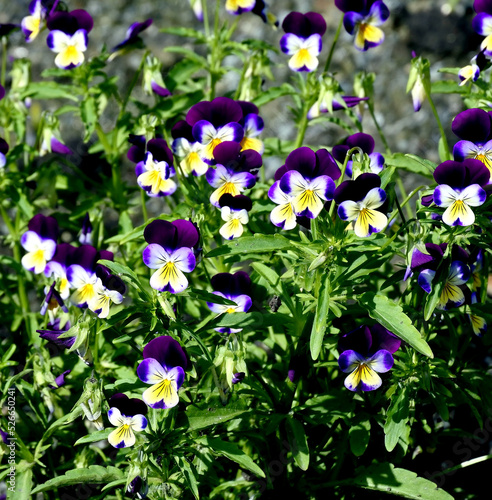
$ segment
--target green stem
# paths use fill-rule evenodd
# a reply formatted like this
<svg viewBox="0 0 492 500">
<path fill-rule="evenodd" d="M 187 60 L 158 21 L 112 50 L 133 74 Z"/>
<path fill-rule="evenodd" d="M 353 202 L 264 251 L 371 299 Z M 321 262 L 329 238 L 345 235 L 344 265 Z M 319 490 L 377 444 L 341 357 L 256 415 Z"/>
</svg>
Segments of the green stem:
<svg viewBox="0 0 492 500">
<path fill-rule="evenodd" d="M 150 53 L 150 51 L 146 51 L 143 56 L 139 66 L 137 70 L 134 74 L 133 78 L 128 88 L 123 101 L 121 109 L 118 116 L 117 123 L 118 123 L 122 116 L 125 110 L 129 100 L 132 92 L 139 78 L 144 66 L 146 58 Z M 115 132 L 115 138 L 118 136 Z"/>
<path fill-rule="evenodd" d="M 343 15 L 340 19 L 340 21 L 332 43 L 328 57 L 326 63 L 325 62 L 324 72 L 327 73 L 331 64 L 332 59 L 335 47 L 339 37 L 343 23 Z"/>
<path fill-rule="evenodd" d="M 318 238 L 318 222 L 316 218 L 311 220 L 311 229 L 313 241 L 316 241 Z"/>
<path fill-rule="evenodd" d="M 209 39 L 210 35 L 210 26 L 209 21 L 207 4 L 207 0 L 201 0 L 202 6 L 203 16 L 203 20 L 206 38 Z"/>
<path fill-rule="evenodd" d="M 6 78 L 7 53 L 7 37 L 2 37 L 2 52 L 1 71 L 0 82 L 2 86 L 5 86 Z"/>
<path fill-rule="evenodd" d="M 407 194 L 402 180 L 399 175 L 396 180 L 396 183 L 404 200 L 407 199 Z M 412 211 L 410 206 L 407 203 L 405 207 L 407 215 L 409 219 L 413 217 Z"/>
<path fill-rule="evenodd" d="M 435 118 L 440 132 L 441 138 L 446 156 L 446 158 L 443 158 L 443 161 L 447 160 L 451 160 L 452 158 L 445 132 L 440 119 L 436 108 L 432 99 L 431 95 L 427 95 L 430 106 Z"/>
<path fill-rule="evenodd" d="M 146 207 L 147 196 L 144 190 L 142 188 L 141 193 L 141 201 L 142 211 L 144 223 L 147 222 L 148 218 L 148 215 Z"/>
</svg>

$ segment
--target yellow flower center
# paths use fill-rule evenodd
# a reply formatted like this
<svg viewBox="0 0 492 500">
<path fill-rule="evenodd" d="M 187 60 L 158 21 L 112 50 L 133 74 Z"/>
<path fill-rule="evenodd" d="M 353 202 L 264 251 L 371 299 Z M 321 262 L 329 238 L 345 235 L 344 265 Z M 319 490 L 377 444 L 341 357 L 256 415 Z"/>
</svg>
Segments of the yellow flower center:
<svg viewBox="0 0 492 500">
<path fill-rule="evenodd" d="M 229 307 L 226 311 L 228 313 L 235 313 L 236 311 L 237 310 L 233 307 Z"/>
<path fill-rule="evenodd" d="M 475 156 L 475 160 L 476 159 L 480 161 L 488 168 L 492 175 L 492 159 L 491 159 L 487 156 L 484 154 L 479 154 Z"/>
<path fill-rule="evenodd" d="M 65 52 L 67 58 L 74 59 L 77 57 L 78 53 L 77 49 L 74 45 L 70 45 L 66 47 Z"/>
</svg>

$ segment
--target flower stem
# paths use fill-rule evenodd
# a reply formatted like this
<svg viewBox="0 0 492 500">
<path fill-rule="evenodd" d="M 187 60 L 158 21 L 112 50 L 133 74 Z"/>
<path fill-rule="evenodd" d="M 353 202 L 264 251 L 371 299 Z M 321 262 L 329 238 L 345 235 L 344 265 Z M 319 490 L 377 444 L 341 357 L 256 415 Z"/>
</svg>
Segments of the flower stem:
<svg viewBox="0 0 492 500">
<path fill-rule="evenodd" d="M 428 95 L 428 100 L 432 111 L 436 120 L 439 129 L 444 150 L 446 157 L 447 158 L 443 158 L 443 161 L 447 160 L 451 160 L 452 158 L 445 132 L 438 114 L 437 110 L 433 101 L 431 95 Z"/>
<path fill-rule="evenodd" d="M 203 20 L 206 38 L 208 39 L 210 35 L 210 26 L 209 21 L 207 4 L 207 0 L 201 0 L 202 6 L 203 16 Z"/>
<path fill-rule="evenodd" d="M 332 59 L 335 47 L 339 37 L 343 23 L 343 16 L 342 16 L 339 23 L 337 30 L 334 37 L 326 63 L 325 62 L 324 72 L 327 73 L 331 64 Z"/>
<path fill-rule="evenodd" d="M 407 198 L 407 194 L 402 180 L 400 176 L 398 174 L 396 181 L 396 183 L 404 200 L 408 199 Z M 407 203 L 405 207 L 407 215 L 409 219 L 413 217 L 413 214 L 411 208 Z M 401 220 L 404 220 L 403 216 Z"/>
<path fill-rule="evenodd" d="M 144 223 L 147 222 L 148 218 L 148 215 L 146 207 L 146 202 L 147 200 L 145 191 L 142 188 L 141 193 L 141 201 L 142 211 Z"/>
<path fill-rule="evenodd" d="M 5 87 L 6 77 L 7 53 L 7 37 L 3 36 L 5 37 L 2 37 L 2 52 L 1 69 L 0 84 Z"/>
</svg>

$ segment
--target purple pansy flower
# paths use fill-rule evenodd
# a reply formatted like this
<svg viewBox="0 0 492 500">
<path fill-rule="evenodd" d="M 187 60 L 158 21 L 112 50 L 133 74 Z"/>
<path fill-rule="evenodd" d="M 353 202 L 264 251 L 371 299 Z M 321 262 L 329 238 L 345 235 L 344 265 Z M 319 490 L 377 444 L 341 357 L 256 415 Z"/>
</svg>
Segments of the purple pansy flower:
<svg viewBox="0 0 492 500">
<path fill-rule="evenodd" d="M 484 54 L 484 49 L 471 59 L 470 64 L 466 66 L 461 68 L 458 73 L 458 76 L 460 80 L 460 87 L 466 84 L 470 81 L 474 82 L 478 80 L 481 71 L 482 71 L 487 67 L 488 63 L 488 59 Z"/>
<path fill-rule="evenodd" d="M 475 215 L 470 207 L 476 207 L 482 205 L 485 201 L 486 197 L 486 193 L 483 187 L 488 184 L 490 177 L 490 170 L 480 161 L 473 159 L 466 159 L 461 162 L 453 161 L 446 161 L 437 166 L 434 172 L 434 178 L 439 185 L 435 189 L 433 195 L 433 200 L 436 205 L 446 209 L 441 218 L 445 224 L 452 226 L 468 226 L 473 224 L 475 220 Z"/>
<path fill-rule="evenodd" d="M 251 307 L 252 303 L 251 280 L 248 274 L 243 271 L 239 271 L 233 274 L 229 273 L 219 273 L 212 277 L 211 284 L 214 290 L 212 293 L 221 297 L 226 298 L 236 303 L 236 305 L 224 305 L 207 302 L 208 307 L 214 312 L 219 314 L 224 313 L 247 312 Z M 228 327 L 221 327 L 214 329 L 219 332 L 228 334 L 240 332 L 243 329 L 236 329 Z"/>
<path fill-rule="evenodd" d="M 377 323 L 370 327 L 363 325 L 339 339 L 339 349 L 341 353 L 338 360 L 339 367 L 345 373 L 349 373 L 344 382 L 345 387 L 352 391 L 371 391 L 381 387 L 382 381 L 377 373 L 384 373 L 390 370 L 394 363 L 392 354 L 398 350 L 402 341 L 385 328 Z"/>
<path fill-rule="evenodd" d="M 338 206 L 338 215 L 342 220 L 354 222 L 354 231 L 357 236 L 362 237 L 367 237 L 374 233 L 382 231 L 387 226 L 387 218 L 384 212 L 386 205 L 386 192 L 380 188 L 381 180 L 378 175 L 370 173 L 363 173 L 354 180 L 345 181 L 341 183 L 335 191 L 334 198 Z"/>
<path fill-rule="evenodd" d="M 280 39 L 280 47 L 283 52 L 291 56 L 288 67 L 294 71 L 314 71 L 317 67 L 319 63 L 317 56 L 320 54 L 322 47 L 322 37 L 326 30 L 326 22 L 320 14 L 313 12 L 309 12 L 305 14 L 297 12 L 290 12 L 282 23 L 282 27 L 286 34 Z"/>
<path fill-rule="evenodd" d="M 56 241 L 59 233 L 58 224 L 54 217 L 47 217 L 41 214 L 37 214 L 28 222 L 28 231 L 21 236 L 21 244 L 28 253 L 22 257 L 21 262 L 24 268 L 37 274 L 44 272 L 48 261 L 50 261 L 54 255 L 56 250 Z"/>
<path fill-rule="evenodd" d="M 247 101 L 236 101 L 240 106 L 243 112 L 243 117 L 238 123 L 243 127 L 244 135 L 240 143 L 243 150 L 251 149 L 261 154 L 264 152 L 264 144 L 258 137 L 264 129 L 264 120 L 258 115 L 259 111 L 257 106 Z"/>
<path fill-rule="evenodd" d="M 111 303 L 120 304 L 123 300 L 123 295 L 126 291 L 126 286 L 122 280 L 117 276 L 112 274 L 104 265 L 97 264 L 95 268 L 95 273 L 97 277 L 95 284 L 93 285 L 94 295 L 88 302 L 88 308 L 101 318 L 105 318 L 108 316 Z"/>
<path fill-rule="evenodd" d="M 199 243 L 199 232 L 195 225 L 189 221 L 179 219 L 172 222 L 156 220 L 147 225 L 144 231 L 144 238 L 149 244 L 143 251 L 143 261 L 150 269 L 156 269 L 150 280 L 151 287 L 159 291 L 168 291 L 172 293 L 179 293 L 188 287 L 188 281 L 184 274 L 193 271 L 196 265 L 196 258 L 192 249 Z"/>
<path fill-rule="evenodd" d="M 43 20 L 45 20 L 47 13 L 47 9 L 43 5 L 42 0 L 32 0 L 29 6 L 30 15 L 23 18 L 21 22 L 21 28 L 24 34 L 26 42 L 30 43 L 37 37 L 41 29 L 41 24 Z"/>
<path fill-rule="evenodd" d="M 369 166 L 372 173 L 378 174 L 382 171 L 384 164 L 384 158 L 380 153 L 374 152 L 375 141 L 369 134 L 361 133 L 357 133 L 348 137 L 340 144 L 333 147 L 332 152 L 333 157 L 342 165 L 349 150 L 355 147 L 359 147 L 362 151 L 364 153 L 368 155 L 370 162 Z M 352 177 L 352 167 L 353 163 L 351 159 L 348 159 L 345 173 L 350 177 Z"/>
<path fill-rule="evenodd" d="M 239 195 L 233 196 L 228 193 L 220 197 L 219 202 L 221 210 L 221 219 L 226 222 L 219 231 L 222 237 L 228 240 L 240 237 L 243 233 L 243 226 L 249 222 L 248 212 L 252 209 L 252 202 L 250 198 L 244 195 Z"/>
<path fill-rule="evenodd" d="M 269 6 L 262 0 L 256 0 L 255 4 L 251 12 L 257 15 L 262 19 L 264 23 L 271 24 L 275 28 L 279 27 L 279 23 L 275 15 L 272 14 L 269 10 Z"/>
<path fill-rule="evenodd" d="M 61 328 L 61 318 L 57 318 L 52 322 L 47 324 L 47 328 L 43 330 L 36 330 L 40 337 L 53 343 L 58 346 L 70 349 L 75 342 L 76 336 L 64 338 L 58 338 L 70 329 L 70 322 L 66 322 Z"/>
<path fill-rule="evenodd" d="M 184 380 L 185 372 L 188 362 L 187 357 L 180 344 L 170 336 L 161 336 L 154 339 L 147 344 L 143 351 L 143 356 L 144 360 L 140 363 L 137 369 L 137 374 L 142 382 L 153 385 L 143 393 L 143 399 L 147 405 L 153 408 L 171 408 L 177 405 L 179 401 L 178 390 L 182 385 Z"/>
<path fill-rule="evenodd" d="M 390 13 L 388 8 L 381 0 L 335 0 L 335 4 L 344 14 L 343 22 L 345 30 L 351 35 L 354 35 L 354 44 L 357 49 L 361 51 L 365 51 L 372 47 L 380 45 L 384 40 L 384 32 L 379 28 L 388 18 Z"/>
<path fill-rule="evenodd" d="M 117 428 L 108 435 L 108 440 L 111 445 L 116 448 L 123 448 L 133 446 L 136 440 L 134 432 L 138 432 L 144 430 L 147 426 L 148 422 L 145 416 L 147 413 L 148 409 L 144 402 L 137 398 L 129 398 L 125 394 L 119 393 L 112 396 L 108 402 L 110 408 L 108 412 L 108 418 L 111 424 Z"/>
<path fill-rule="evenodd" d="M 219 199 L 225 194 L 230 194 L 234 196 L 241 194 L 244 190 L 249 189 L 255 185 L 256 181 L 256 173 L 262 165 L 262 159 L 260 154 L 253 150 L 241 150 L 241 145 L 236 142 L 232 142 L 228 141 L 217 145 L 214 150 L 215 167 L 210 167 L 206 174 L 207 181 L 212 187 L 216 188 L 210 197 L 210 201 L 214 206 L 219 207 Z"/>
<path fill-rule="evenodd" d="M 310 219 L 316 218 L 324 207 L 324 201 L 332 200 L 335 189 L 334 181 L 340 177 L 341 173 L 334 159 L 326 149 L 321 149 L 315 152 L 305 146 L 292 151 L 287 157 L 285 164 L 278 169 L 275 174 L 275 182 L 270 189 L 268 194 L 270 199 L 279 205 L 272 212 L 270 217 L 273 224 L 284 229 L 290 229 L 295 227 L 296 217 L 306 217 Z"/>
<path fill-rule="evenodd" d="M 148 28 L 152 24 L 153 20 L 150 18 L 143 22 L 135 22 L 128 28 L 125 39 L 120 43 L 114 47 L 113 46 L 112 52 L 116 52 L 129 47 L 133 45 L 137 45 L 141 40 L 139 34 Z"/>
<path fill-rule="evenodd" d="M 489 170 L 492 175 L 492 113 L 478 108 L 472 108 L 459 113 L 454 119 L 452 123 L 452 130 L 461 140 L 454 145 L 453 150 L 454 159 L 457 161 L 462 161 L 469 158 L 481 161 Z"/>
<path fill-rule="evenodd" d="M 93 229 L 89 214 L 87 211 L 82 222 L 81 233 L 80 231 L 79 239 L 79 243 L 91 245 L 92 243 L 92 233 Z"/>
<path fill-rule="evenodd" d="M 492 2 L 489 0 L 475 0 L 473 7 L 477 14 L 472 22 L 473 29 L 479 34 L 486 37 L 482 42 L 480 47 L 486 56 L 492 56 Z"/>
<path fill-rule="evenodd" d="M 46 288 L 45 292 L 46 294 L 40 312 L 43 316 L 49 309 L 50 313 L 51 313 L 59 307 L 64 311 L 62 312 L 68 313 L 68 309 L 65 305 L 62 297 L 61 297 L 59 292 L 55 289 L 56 281 L 54 281 L 51 286 Z"/>
</svg>

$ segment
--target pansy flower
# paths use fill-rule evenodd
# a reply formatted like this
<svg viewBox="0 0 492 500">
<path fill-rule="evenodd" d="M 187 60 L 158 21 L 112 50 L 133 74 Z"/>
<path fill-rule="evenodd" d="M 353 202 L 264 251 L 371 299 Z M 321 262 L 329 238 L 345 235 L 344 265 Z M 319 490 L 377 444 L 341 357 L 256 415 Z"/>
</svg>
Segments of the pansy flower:
<svg viewBox="0 0 492 500">
<path fill-rule="evenodd" d="M 79 239 L 79 243 L 91 245 L 92 243 L 92 233 L 93 229 L 89 214 L 87 211 L 82 222 L 81 233 L 80 231 Z"/>
<path fill-rule="evenodd" d="M 238 123 L 243 117 L 243 112 L 238 102 L 226 97 L 218 97 L 210 101 L 203 101 L 196 104 L 188 111 L 185 121 L 178 122 L 173 128 L 172 134 L 175 139 L 189 134 L 189 129 L 191 126 L 191 135 L 196 142 L 200 143 L 202 147 L 200 153 L 202 160 L 209 164 L 214 164 L 214 157 L 213 153 L 216 146 L 221 143 L 227 141 L 232 141 L 240 143 L 244 136 L 244 128 Z"/>
<path fill-rule="evenodd" d="M 72 263 L 67 269 L 67 278 L 71 287 L 74 291 L 70 298 L 71 302 L 78 307 L 83 308 L 87 307 L 96 296 L 96 290 L 95 288 L 98 278 L 96 274 L 96 264 L 99 259 L 113 260 L 113 254 L 108 251 L 97 251 L 92 245 L 83 245 L 76 249 L 72 258 Z"/>
<path fill-rule="evenodd" d="M 481 337 L 486 333 L 487 329 L 487 324 L 484 318 L 472 313 L 468 315 L 472 326 L 472 330 L 476 336 Z M 470 297 L 470 303 L 475 304 L 479 302 L 479 298 L 477 292 L 471 292 Z"/>
<path fill-rule="evenodd" d="M 56 250 L 56 241 L 59 233 L 58 224 L 54 217 L 47 217 L 41 214 L 37 214 L 28 222 L 28 231 L 23 234 L 21 238 L 21 245 L 28 253 L 22 257 L 21 262 L 24 268 L 37 274 L 44 272 L 48 261 L 50 261 L 54 255 Z"/>
<path fill-rule="evenodd" d="M 71 373 L 71 370 L 66 370 L 56 377 L 53 384 L 48 384 L 48 387 L 54 390 L 59 388 L 65 385 L 66 381 L 65 379 L 67 375 Z"/>
<path fill-rule="evenodd" d="M 144 430 L 147 426 L 148 422 L 145 416 L 147 413 L 148 409 L 144 402 L 137 398 L 130 398 L 122 393 L 118 393 L 111 397 L 108 402 L 110 408 L 108 412 L 108 418 L 111 424 L 117 428 L 108 435 L 108 440 L 111 445 L 116 448 L 121 448 L 130 447 L 135 444 L 136 438 L 134 433 Z"/>
<path fill-rule="evenodd" d="M 479 34 L 486 37 L 482 42 L 480 47 L 486 56 L 492 56 L 492 1 L 488 0 L 475 0 L 473 5 L 474 9 L 477 14 L 472 21 L 472 28 Z"/>
<path fill-rule="evenodd" d="M 180 163 L 180 167 L 183 174 L 186 178 L 190 175 L 199 176 L 203 175 L 208 171 L 209 165 L 202 160 L 201 153 L 202 145 L 198 142 L 196 142 L 185 137 L 181 137 L 173 140 L 173 151 L 176 156 L 181 159 Z"/>
<path fill-rule="evenodd" d="M 180 344 L 170 336 L 161 336 L 152 340 L 144 347 L 143 354 L 143 360 L 137 368 L 137 374 L 141 381 L 148 384 L 153 384 L 143 394 L 143 399 L 147 405 L 153 408 L 171 408 L 177 405 L 179 401 L 179 397 L 178 392 L 184 381 L 185 371 L 188 362 L 187 357 Z"/>
<path fill-rule="evenodd" d="M 368 173 L 359 175 L 355 180 L 345 181 L 336 189 L 334 196 L 335 201 L 338 205 L 338 216 L 344 221 L 354 222 L 354 231 L 357 236 L 362 237 L 367 237 L 374 233 L 382 231 L 387 226 L 387 216 L 383 213 L 386 199 L 386 194 L 384 190 L 380 188 L 381 180 L 376 174 Z"/>
<path fill-rule="evenodd" d="M 6 164 L 6 154 L 7 154 L 9 150 L 9 146 L 7 142 L 2 138 L 0 138 L 0 169 L 2 169 Z M 0 100 L 1 98 L 1 92 L 0 94 Z"/>
<path fill-rule="evenodd" d="M 214 151 L 215 167 L 210 167 L 206 174 L 207 181 L 212 187 L 216 188 L 210 197 L 210 201 L 215 207 L 220 207 L 219 202 L 220 198 L 225 194 L 230 194 L 233 196 L 241 195 L 244 190 L 249 189 L 255 185 L 256 181 L 256 173 L 262 165 L 262 159 L 260 154 L 253 150 L 241 150 L 241 145 L 236 142 L 225 142 L 216 146 Z"/>
<path fill-rule="evenodd" d="M 190 5 L 197 19 L 201 22 L 203 22 L 203 11 L 202 0 L 189 0 Z"/>
<path fill-rule="evenodd" d="M 322 48 L 322 37 L 326 30 L 326 22 L 320 14 L 313 12 L 309 12 L 305 14 L 297 12 L 290 12 L 282 23 L 282 27 L 286 34 L 281 38 L 280 43 L 281 51 L 291 56 L 288 64 L 290 69 L 294 71 L 314 71 L 318 66 L 319 62 L 317 57 L 320 53 Z"/>
<path fill-rule="evenodd" d="M 297 225 L 297 218 L 293 204 L 294 196 L 284 193 L 280 187 L 280 180 L 276 180 L 270 188 L 268 192 L 268 196 L 272 201 L 278 205 L 278 206 L 273 209 L 270 215 L 271 222 L 276 226 L 286 230 L 294 229 Z"/>
<path fill-rule="evenodd" d="M 40 312 L 43 316 L 48 310 L 50 313 L 53 318 L 55 313 L 60 307 L 65 313 L 68 313 L 68 309 L 65 305 L 63 299 L 60 294 L 55 288 L 56 282 L 54 281 L 50 287 L 45 288 L 45 298 L 42 304 Z"/>
<path fill-rule="evenodd" d="M 345 30 L 351 35 L 354 35 L 354 44 L 357 49 L 361 51 L 365 51 L 373 47 L 379 46 L 385 40 L 384 32 L 379 28 L 388 18 L 390 13 L 388 8 L 381 0 L 364 0 L 360 1 L 348 0 L 335 0 L 335 4 L 344 14 L 343 22 Z"/>
<path fill-rule="evenodd" d="M 40 156 L 50 153 L 54 153 L 66 155 L 69 154 L 73 154 L 73 151 L 69 147 L 64 144 L 53 135 L 47 143 L 45 139 L 41 144 L 40 150 L 39 152 Z"/>
<path fill-rule="evenodd" d="M 25 41 L 29 43 L 33 41 L 38 35 L 41 29 L 41 22 L 46 18 L 47 10 L 43 5 L 41 0 L 32 0 L 29 6 L 30 15 L 23 18 L 21 22 L 21 27 L 25 37 Z"/>
<path fill-rule="evenodd" d="M 63 348 L 70 349 L 76 341 L 76 336 L 65 337 L 59 338 L 70 329 L 70 322 L 65 322 L 62 326 L 62 320 L 58 317 L 48 324 L 46 328 L 41 330 L 36 330 L 40 337 L 51 342 L 56 345 Z"/>
<path fill-rule="evenodd" d="M 243 225 L 247 224 L 249 220 L 248 212 L 252 209 L 252 202 L 250 198 L 244 195 L 239 195 L 233 196 L 230 194 L 224 194 L 219 200 L 219 204 L 221 208 L 221 217 L 225 224 L 220 228 L 219 232 L 223 238 L 229 240 L 240 237 L 243 233 L 244 229 Z"/>
<path fill-rule="evenodd" d="M 114 47 L 111 52 L 113 53 L 122 51 L 124 49 L 128 49 L 132 47 L 138 47 L 143 44 L 139 34 L 148 28 L 152 24 L 153 20 L 148 18 L 145 22 L 135 22 L 128 28 L 125 39 L 120 43 Z"/>
<path fill-rule="evenodd" d="M 264 144 L 258 137 L 264 129 L 264 121 L 259 115 L 257 106 L 247 101 L 235 101 L 241 106 L 243 113 L 243 117 L 239 122 L 244 131 L 244 136 L 240 143 L 243 150 L 251 149 L 261 154 L 264 152 Z"/>
<path fill-rule="evenodd" d="M 55 63 L 59 68 L 66 69 L 70 69 L 81 65 L 84 60 L 84 52 L 86 51 L 88 43 L 88 34 L 91 30 L 93 26 L 93 20 L 89 13 L 82 9 L 78 9 L 70 12 L 56 12 L 48 17 L 47 21 L 47 25 L 50 30 L 47 40 L 47 44 L 50 49 L 57 54 L 55 59 Z"/>
<path fill-rule="evenodd" d="M 251 290 L 251 280 L 248 274 L 243 271 L 239 271 L 233 274 L 229 273 L 219 273 L 212 277 L 211 282 L 214 291 L 212 293 L 216 295 L 233 301 L 236 305 L 226 305 L 207 302 L 209 309 L 218 314 L 227 313 L 246 312 L 252 307 Z M 228 327 L 222 327 L 214 329 L 219 332 L 228 334 L 235 333 L 239 333 L 243 329 L 236 329 Z"/>
<path fill-rule="evenodd" d="M 445 224 L 452 226 L 468 226 L 473 224 L 475 220 L 475 215 L 473 211 L 470 207 L 476 207 L 482 205 L 485 201 L 486 197 L 486 193 L 483 188 L 489 181 L 490 176 L 490 172 L 481 161 L 470 159 L 466 159 L 461 162 L 453 161 L 446 161 L 437 166 L 434 172 L 434 178 L 439 185 L 435 189 L 433 195 L 433 200 L 436 205 L 446 209 L 442 215 L 442 219 Z"/>
<path fill-rule="evenodd" d="M 96 267 L 95 271 L 97 279 L 94 285 L 94 296 L 88 302 L 88 306 L 90 310 L 97 314 L 99 318 L 105 318 L 108 316 L 111 303 L 120 304 L 123 300 L 123 295 L 126 291 L 126 286 L 122 280 L 117 276 L 113 275 L 106 267 L 98 264 Z"/>
<path fill-rule="evenodd" d="M 481 71 L 483 71 L 487 65 L 488 61 L 483 50 L 471 59 L 470 64 L 466 66 L 461 68 L 458 73 L 458 76 L 460 80 L 460 87 L 466 84 L 470 81 L 474 82 L 477 81 Z"/>
<path fill-rule="evenodd" d="M 155 57 L 150 55 L 146 57 L 143 69 L 143 88 L 146 93 L 150 95 L 155 94 L 161 97 L 167 97 L 171 95 L 171 92 L 166 87 L 161 73 L 162 67 L 162 63 Z"/>
<path fill-rule="evenodd" d="M 275 181 L 280 181 L 269 190 L 270 199 L 282 201 L 282 196 L 278 189 L 289 199 L 296 216 L 306 217 L 310 219 L 316 218 L 324 207 L 324 202 L 332 200 L 335 189 L 334 179 L 339 178 L 341 174 L 336 162 L 326 149 L 321 149 L 315 152 L 305 146 L 292 151 L 287 157 L 285 164 L 278 169 L 275 174 Z M 285 224 L 292 225 L 292 217 L 286 203 L 280 203 L 284 210 L 278 209 L 272 222 L 276 225 L 282 226 L 282 219 L 285 215 Z M 289 218 L 290 224 L 286 223 Z"/>
<path fill-rule="evenodd" d="M 262 19 L 264 23 L 272 25 L 275 29 L 280 25 L 275 15 L 270 12 L 269 9 L 268 4 L 265 3 L 264 0 L 256 0 L 255 4 L 251 12 L 258 16 Z"/>
<path fill-rule="evenodd" d="M 144 238 L 150 244 L 143 250 L 143 262 L 150 268 L 156 270 L 150 280 L 151 287 L 159 291 L 168 291 L 172 293 L 179 293 L 188 287 L 188 281 L 184 274 L 193 271 L 196 265 L 196 258 L 192 249 L 199 242 L 199 233 L 195 225 L 189 221 L 179 219 L 172 222 L 156 220 L 147 225 L 144 231 Z"/>
<path fill-rule="evenodd" d="M 437 305 L 437 309 L 446 310 L 452 308 L 461 306 L 466 301 L 465 291 L 469 291 L 463 287 L 469 279 L 471 274 L 469 268 L 464 261 L 452 261 L 449 272 L 445 280 L 443 288 Z"/>
<path fill-rule="evenodd" d="M 67 243 L 61 243 L 57 245 L 55 253 L 51 260 L 47 264 L 44 270 L 45 277 L 53 277 L 57 279 L 57 289 L 62 299 L 66 300 L 70 294 L 70 284 L 67 277 L 67 269 L 72 263 L 72 258 L 77 248 Z"/>
<path fill-rule="evenodd" d="M 239 15 L 245 12 L 251 11 L 255 7 L 256 0 L 226 0 L 225 8 L 228 13 L 232 15 Z"/>
<path fill-rule="evenodd" d="M 384 157 L 380 153 L 374 152 L 375 141 L 369 134 L 361 133 L 357 133 L 348 137 L 340 144 L 333 147 L 332 152 L 333 157 L 340 163 L 343 164 L 347 154 L 352 148 L 359 147 L 363 153 L 367 154 L 369 158 L 369 168 L 372 173 L 378 174 L 383 170 L 384 164 Z M 348 176 L 352 178 L 352 170 L 353 162 L 350 158 L 347 162 L 345 171 Z"/>
<path fill-rule="evenodd" d="M 394 364 L 393 353 L 398 350 L 402 341 L 385 328 L 377 323 L 370 327 L 363 325 L 342 337 L 339 341 L 339 351 L 341 351 L 338 361 L 339 366 L 342 371 L 349 374 L 344 381 L 345 387 L 352 391 L 370 391 L 378 389 L 382 384 L 382 380 L 378 373 L 384 373 L 390 370 Z"/>
<path fill-rule="evenodd" d="M 461 140 L 454 145 L 453 150 L 454 159 L 457 161 L 462 161 L 466 159 L 476 159 L 482 162 L 489 170 L 492 175 L 492 113 L 483 110 L 478 108 L 472 108 L 459 113 L 454 119 L 452 123 L 452 130 Z"/>
</svg>

